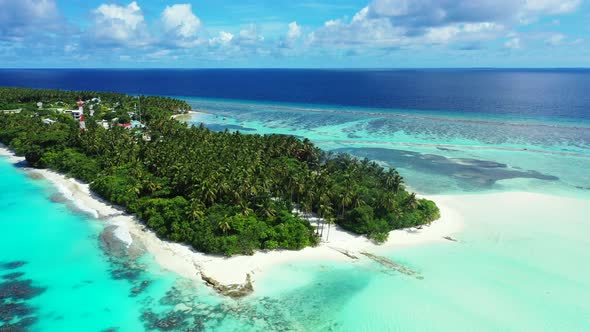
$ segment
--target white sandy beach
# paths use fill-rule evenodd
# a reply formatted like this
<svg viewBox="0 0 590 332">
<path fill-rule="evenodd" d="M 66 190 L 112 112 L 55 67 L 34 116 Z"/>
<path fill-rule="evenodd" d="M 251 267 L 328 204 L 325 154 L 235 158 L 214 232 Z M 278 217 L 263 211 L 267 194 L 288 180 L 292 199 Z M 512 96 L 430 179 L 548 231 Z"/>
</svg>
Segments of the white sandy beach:
<svg viewBox="0 0 590 332">
<path fill-rule="evenodd" d="M 199 118 L 199 116 L 204 114 L 206 113 L 194 110 L 191 110 L 186 113 L 182 114 L 177 114 L 172 116 L 171 118 L 174 119 L 185 119 L 183 118 L 190 119 Z"/>
<path fill-rule="evenodd" d="M 72 201 L 80 209 L 118 227 L 114 235 L 129 245 L 133 241 L 139 241 L 163 269 L 168 270 L 190 279 L 201 280 L 201 272 L 224 284 L 240 284 L 245 282 L 247 274 L 250 274 L 254 283 L 259 276 L 276 265 L 298 261 L 355 261 L 344 253 L 362 258 L 359 252 L 365 251 L 375 253 L 400 247 L 440 241 L 449 241 L 443 238 L 459 233 L 464 222 L 459 214 L 445 203 L 454 196 L 427 197 L 436 202 L 441 210 L 442 218 L 431 225 L 419 229 L 397 230 L 390 233 L 388 241 L 381 245 L 376 245 L 364 237 L 351 234 L 333 226 L 327 239 L 327 227 L 325 228 L 323 241 L 318 247 L 305 249 L 298 251 L 282 251 L 258 252 L 251 256 L 239 256 L 228 258 L 203 254 L 195 251 L 185 245 L 160 240 L 154 233 L 146 229 L 137 219 L 106 203 L 91 192 L 88 185 L 49 170 L 27 169 L 31 174 L 38 174 L 54 184 L 66 198 Z M 12 163 L 22 162 L 25 158 L 17 157 L 7 148 L 0 146 L 0 156 L 7 158 Z"/>
</svg>

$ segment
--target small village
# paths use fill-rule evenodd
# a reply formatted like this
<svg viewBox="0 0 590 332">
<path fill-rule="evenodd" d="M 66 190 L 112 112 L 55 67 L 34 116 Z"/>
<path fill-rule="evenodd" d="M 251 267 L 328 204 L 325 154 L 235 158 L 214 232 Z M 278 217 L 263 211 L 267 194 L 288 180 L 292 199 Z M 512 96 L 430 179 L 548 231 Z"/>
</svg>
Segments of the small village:
<svg viewBox="0 0 590 332">
<path fill-rule="evenodd" d="M 109 129 L 114 126 L 118 126 L 127 129 L 144 129 L 145 125 L 140 120 L 140 109 L 135 104 L 135 110 L 132 112 L 124 112 L 122 114 L 115 109 L 121 105 L 118 103 L 114 104 L 112 108 L 102 105 L 102 100 L 99 98 L 94 98 L 84 101 L 79 98 L 75 104 L 79 107 L 76 109 L 69 109 L 63 108 L 66 104 L 60 101 L 50 104 L 46 109 L 43 102 L 38 102 L 37 106 L 39 110 L 52 110 L 61 113 L 71 115 L 73 119 L 78 122 L 81 130 L 86 130 L 86 120 L 85 116 L 84 105 L 88 105 L 88 110 L 86 115 L 95 116 L 95 110 L 98 109 L 103 110 L 104 115 L 101 120 L 96 120 L 96 123 L 105 129 Z M 46 124 L 53 124 L 57 121 L 48 117 L 41 120 Z M 15 110 L 7 112 L 17 112 L 20 110 Z M 135 120 L 137 115 L 137 120 Z"/>
</svg>

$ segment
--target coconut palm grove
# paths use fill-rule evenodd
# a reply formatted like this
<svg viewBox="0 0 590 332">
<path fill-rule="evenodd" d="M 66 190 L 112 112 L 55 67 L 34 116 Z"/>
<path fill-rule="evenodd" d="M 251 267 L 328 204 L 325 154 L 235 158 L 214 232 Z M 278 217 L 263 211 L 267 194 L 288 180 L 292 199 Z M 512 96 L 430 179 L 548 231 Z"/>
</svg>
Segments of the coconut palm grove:
<svg viewBox="0 0 590 332">
<path fill-rule="evenodd" d="M 439 218 L 439 211 L 434 202 L 419 198 L 405 189 L 402 177 L 393 169 L 386 169 L 367 159 L 361 160 L 346 154 L 336 154 L 323 151 L 306 139 L 283 135 L 256 135 L 230 131 L 216 132 L 201 126 L 189 126 L 174 119 L 173 115 L 184 113 L 191 108 L 186 102 L 170 98 L 147 96 L 136 97 L 115 93 L 2 88 L 0 92 L 1 109 L 19 111 L 0 113 L 0 141 L 25 158 L 31 167 L 52 169 L 88 183 L 97 195 L 135 215 L 162 238 L 189 244 L 198 251 L 223 255 L 252 254 L 257 250 L 287 249 L 294 250 L 316 245 L 335 223 L 349 231 L 364 235 L 377 242 L 384 242 L 391 230 L 427 224 Z M 85 118 L 86 130 L 80 130 L 79 123 L 62 109 L 74 107 L 77 99 L 84 100 L 93 113 Z M 130 120 L 142 121 L 142 125 L 131 129 L 123 125 Z M 318 216 L 312 224 L 307 217 L 314 214 Z"/>
</svg>

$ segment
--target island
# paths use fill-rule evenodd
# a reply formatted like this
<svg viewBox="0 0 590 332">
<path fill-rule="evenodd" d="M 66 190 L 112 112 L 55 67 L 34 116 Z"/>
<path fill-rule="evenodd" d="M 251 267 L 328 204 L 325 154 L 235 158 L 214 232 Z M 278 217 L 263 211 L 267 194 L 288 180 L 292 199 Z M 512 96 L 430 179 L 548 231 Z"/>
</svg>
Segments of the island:
<svg viewBox="0 0 590 332">
<path fill-rule="evenodd" d="M 402 176 L 394 169 L 385 169 L 369 159 L 359 159 L 343 153 L 337 154 L 321 150 L 308 140 L 292 136 L 247 134 L 234 131 L 215 132 L 203 126 L 190 126 L 174 119 L 174 115 L 186 113 L 191 109 L 185 101 L 157 96 L 132 96 L 118 93 L 48 90 L 17 88 L 0 88 L 0 141 L 26 160 L 31 167 L 51 169 L 90 184 L 90 189 L 108 203 L 122 207 L 163 239 L 189 245 L 199 252 L 228 256 L 253 254 L 257 251 L 279 249 L 296 250 L 318 245 L 321 238 L 328 238 L 333 223 L 352 233 L 363 235 L 378 243 L 386 241 L 390 231 L 429 224 L 441 216 L 435 203 L 407 191 Z"/>
</svg>

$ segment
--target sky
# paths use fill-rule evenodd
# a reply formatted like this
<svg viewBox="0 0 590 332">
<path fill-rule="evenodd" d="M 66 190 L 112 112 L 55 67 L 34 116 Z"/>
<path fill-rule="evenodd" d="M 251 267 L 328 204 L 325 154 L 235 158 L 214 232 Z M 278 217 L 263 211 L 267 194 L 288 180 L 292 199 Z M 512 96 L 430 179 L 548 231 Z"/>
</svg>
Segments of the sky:
<svg viewBox="0 0 590 332">
<path fill-rule="evenodd" d="M 115 1 L 109 0 L 0 0 L 0 68 L 313 68 L 450 68 L 473 67 L 590 67 L 590 0 L 267 0 L 174 0 Z"/>
</svg>

